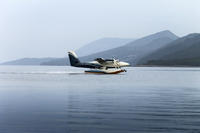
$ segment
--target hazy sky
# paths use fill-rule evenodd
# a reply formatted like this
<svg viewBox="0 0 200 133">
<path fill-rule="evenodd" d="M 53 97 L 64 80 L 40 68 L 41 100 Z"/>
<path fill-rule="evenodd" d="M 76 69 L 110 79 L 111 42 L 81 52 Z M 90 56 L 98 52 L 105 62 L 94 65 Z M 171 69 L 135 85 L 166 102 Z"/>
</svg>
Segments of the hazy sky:
<svg viewBox="0 0 200 133">
<path fill-rule="evenodd" d="M 12 59 L 27 57 L 59 57 L 66 56 L 67 51 L 71 49 L 76 49 L 94 40 L 104 37 L 138 38 L 149 34 L 168 29 L 180 36 L 195 32 L 200 32 L 200 0 L 0 0 L 0 62 Z"/>
</svg>

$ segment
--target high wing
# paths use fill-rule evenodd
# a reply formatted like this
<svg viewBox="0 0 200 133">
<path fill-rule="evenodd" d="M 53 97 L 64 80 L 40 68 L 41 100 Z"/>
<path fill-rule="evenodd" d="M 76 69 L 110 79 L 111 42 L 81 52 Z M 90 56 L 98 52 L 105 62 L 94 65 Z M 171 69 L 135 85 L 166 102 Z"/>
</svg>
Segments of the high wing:
<svg viewBox="0 0 200 133">
<path fill-rule="evenodd" d="M 97 58 L 94 60 L 101 64 L 104 64 L 108 62 L 114 63 L 115 60 L 113 59 L 105 59 L 101 58 Z"/>
<path fill-rule="evenodd" d="M 114 59 L 106 59 L 100 58 L 96 58 L 95 61 L 99 63 L 101 65 L 107 68 L 119 68 L 120 66 L 119 61 Z"/>
</svg>

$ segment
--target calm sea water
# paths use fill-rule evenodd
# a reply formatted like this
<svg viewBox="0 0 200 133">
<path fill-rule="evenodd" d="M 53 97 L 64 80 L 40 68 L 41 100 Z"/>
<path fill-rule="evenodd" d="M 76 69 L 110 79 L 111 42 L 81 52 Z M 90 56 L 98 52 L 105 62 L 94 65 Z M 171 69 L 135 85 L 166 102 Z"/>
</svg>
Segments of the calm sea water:
<svg viewBox="0 0 200 133">
<path fill-rule="evenodd" d="M 147 68 L 143 67 L 139 68 L 129 68 L 127 73 L 116 75 L 100 75 L 84 74 L 82 69 L 67 67 L 26 66 L 0 66 L 0 133 L 158 133 L 200 133 L 200 68 Z"/>
</svg>

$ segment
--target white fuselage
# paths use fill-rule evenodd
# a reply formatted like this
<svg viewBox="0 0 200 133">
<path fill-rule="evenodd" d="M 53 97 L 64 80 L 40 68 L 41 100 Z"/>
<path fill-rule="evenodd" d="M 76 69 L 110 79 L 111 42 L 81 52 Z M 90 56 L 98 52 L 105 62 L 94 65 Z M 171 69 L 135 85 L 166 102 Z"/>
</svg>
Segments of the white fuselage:
<svg viewBox="0 0 200 133">
<path fill-rule="evenodd" d="M 89 63 L 97 64 L 101 65 L 105 67 L 117 67 L 115 68 L 122 67 L 126 67 L 131 65 L 129 63 L 116 60 L 112 60 L 114 61 L 107 61 L 103 63 L 99 63 L 98 61 L 93 61 Z"/>
</svg>

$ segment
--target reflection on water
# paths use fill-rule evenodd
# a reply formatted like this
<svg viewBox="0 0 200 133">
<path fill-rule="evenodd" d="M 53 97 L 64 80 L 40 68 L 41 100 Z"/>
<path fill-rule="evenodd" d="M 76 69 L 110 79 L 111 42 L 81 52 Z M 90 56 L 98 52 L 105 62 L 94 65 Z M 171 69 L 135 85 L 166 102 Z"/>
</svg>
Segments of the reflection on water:
<svg viewBox="0 0 200 133">
<path fill-rule="evenodd" d="M 68 67 L 30 67 L 0 66 L 0 133 L 7 133 L 82 133 L 131 133 L 135 132 L 140 133 L 158 132 L 167 133 L 171 132 L 178 133 L 200 133 L 200 68 L 129 68 L 127 73 L 116 75 L 98 75 L 84 74 L 83 69 L 79 69 Z"/>
</svg>

